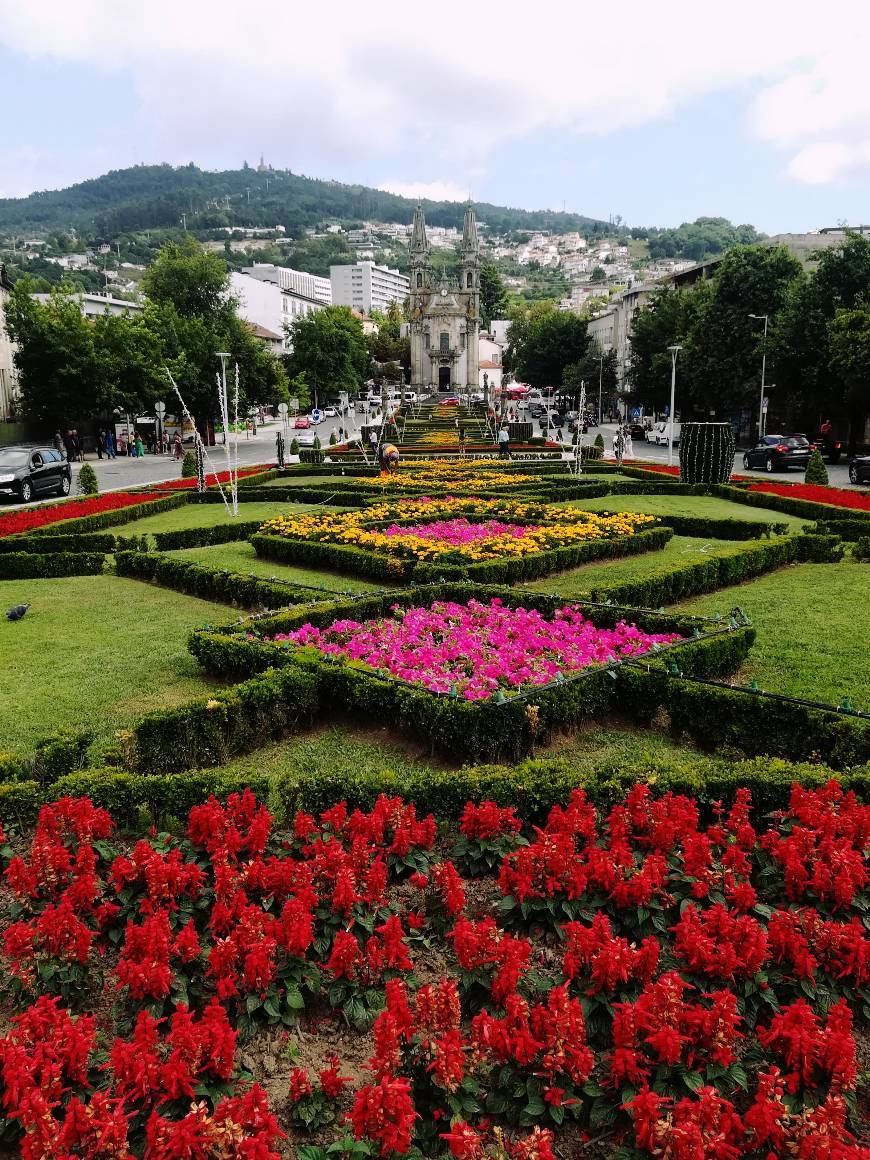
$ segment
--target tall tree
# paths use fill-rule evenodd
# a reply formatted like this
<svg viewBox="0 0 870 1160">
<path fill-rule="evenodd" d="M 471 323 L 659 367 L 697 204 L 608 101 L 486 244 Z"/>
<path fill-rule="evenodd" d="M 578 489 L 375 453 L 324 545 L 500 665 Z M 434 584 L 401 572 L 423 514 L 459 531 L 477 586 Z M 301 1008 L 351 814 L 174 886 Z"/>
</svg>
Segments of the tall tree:
<svg viewBox="0 0 870 1160">
<path fill-rule="evenodd" d="M 506 317 L 509 301 L 508 291 L 496 265 L 491 262 L 486 262 L 481 265 L 480 272 L 480 308 L 483 327 L 488 329 L 493 319 Z"/>
<path fill-rule="evenodd" d="M 509 368 L 518 379 L 540 389 L 558 389 L 561 385 L 566 367 L 583 359 L 589 344 L 586 321 L 572 312 L 558 310 L 554 301 L 538 303 L 516 312 L 512 321 L 508 354 Z"/>
<path fill-rule="evenodd" d="M 404 318 L 401 308 L 396 302 L 390 302 L 386 314 L 373 311 L 372 318 L 376 325 L 377 330 L 365 338 L 373 362 L 382 366 L 390 379 L 395 381 L 396 373 L 393 368 L 400 367 L 399 373 L 408 381 L 410 373 L 410 338 L 402 335 L 401 330 Z"/>
<path fill-rule="evenodd" d="M 99 409 L 104 401 L 103 378 L 94 343 L 94 327 L 83 317 L 77 298 L 61 290 L 54 290 L 44 306 L 31 297 L 28 278 L 24 278 L 15 284 L 6 304 L 5 315 L 7 329 L 16 346 L 15 357 L 23 414 L 47 429 L 68 424 Z"/>
<path fill-rule="evenodd" d="M 642 405 L 656 412 L 662 411 L 669 398 L 671 371 L 671 356 L 667 347 L 677 344 L 685 344 L 694 324 L 703 311 L 711 292 L 711 282 L 703 281 L 690 290 L 680 291 L 665 286 L 657 290 L 649 302 L 636 311 L 632 321 L 631 346 L 628 380 L 634 394 Z"/>
<path fill-rule="evenodd" d="M 867 415 L 870 411 L 870 297 L 858 298 L 853 307 L 839 309 L 829 324 L 828 329 L 829 356 L 832 369 L 841 379 L 845 387 L 843 400 L 849 421 L 849 437 L 850 451 L 854 450 L 855 444 L 863 440 Z"/>
<path fill-rule="evenodd" d="M 357 390 L 370 372 L 370 359 L 361 324 L 348 307 L 329 306 L 296 320 L 290 330 L 292 353 L 288 359 L 291 376 L 303 374 L 311 389 L 317 392 L 319 402 L 328 393 Z"/>
<path fill-rule="evenodd" d="M 736 246 L 727 253 L 715 275 L 709 295 L 691 326 L 682 356 L 681 397 L 690 399 L 699 408 L 726 415 L 739 408 L 757 406 L 763 346 L 763 326 L 751 314 L 768 315 L 772 320 L 784 304 L 792 284 L 803 276 L 801 266 L 785 247 Z"/>
</svg>

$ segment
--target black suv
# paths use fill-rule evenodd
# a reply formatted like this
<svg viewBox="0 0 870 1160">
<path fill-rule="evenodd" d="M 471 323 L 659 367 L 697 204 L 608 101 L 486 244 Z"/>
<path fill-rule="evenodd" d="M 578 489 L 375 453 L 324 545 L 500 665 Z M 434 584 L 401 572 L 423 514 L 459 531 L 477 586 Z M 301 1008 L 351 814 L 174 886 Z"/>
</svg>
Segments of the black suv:
<svg viewBox="0 0 870 1160">
<path fill-rule="evenodd" d="M 812 449 L 808 440 L 802 435 L 767 435 L 754 447 L 745 452 L 743 456 L 744 469 L 761 468 L 770 472 L 775 470 L 785 471 L 793 467 L 805 470 Z"/>
<path fill-rule="evenodd" d="M 13 496 L 26 504 L 36 497 L 52 494 L 67 496 L 71 489 L 71 467 L 59 451 L 45 447 L 10 446 L 0 448 L 0 497 Z"/>
</svg>

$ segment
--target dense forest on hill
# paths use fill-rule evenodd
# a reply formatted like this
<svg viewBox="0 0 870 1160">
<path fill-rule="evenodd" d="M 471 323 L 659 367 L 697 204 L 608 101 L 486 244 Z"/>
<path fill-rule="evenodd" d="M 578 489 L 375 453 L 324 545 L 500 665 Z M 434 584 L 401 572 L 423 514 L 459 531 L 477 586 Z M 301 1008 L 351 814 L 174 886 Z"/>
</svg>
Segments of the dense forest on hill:
<svg viewBox="0 0 870 1160">
<path fill-rule="evenodd" d="M 415 200 L 367 187 L 311 178 L 283 170 L 245 168 L 215 172 L 202 170 L 191 163 L 187 166 L 143 165 L 113 171 L 62 190 L 36 192 L 25 198 L 0 200 L 0 231 L 46 231 L 71 228 L 106 241 L 120 233 L 176 227 L 184 214 L 187 228 L 195 232 L 229 226 L 266 227 L 282 226 L 293 236 L 329 217 L 346 222 L 373 220 L 411 223 Z M 608 223 L 573 213 L 524 210 L 476 202 L 477 218 L 497 234 L 513 230 L 548 229 L 558 233 L 580 230 L 591 236 L 608 232 Z M 432 225 L 462 227 L 463 204 L 444 201 L 423 201 L 427 219 Z"/>
</svg>

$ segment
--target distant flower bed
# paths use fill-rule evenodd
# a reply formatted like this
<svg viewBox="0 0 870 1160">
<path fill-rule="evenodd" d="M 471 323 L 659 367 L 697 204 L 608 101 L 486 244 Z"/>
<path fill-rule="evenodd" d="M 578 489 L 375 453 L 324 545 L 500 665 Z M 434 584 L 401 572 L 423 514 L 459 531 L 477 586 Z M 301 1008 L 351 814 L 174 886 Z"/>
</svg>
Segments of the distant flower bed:
<svg viewBox="0 0 870 1160">
<path fill-rule="evenodd" d="M 464 518 L 426 523 L 409 528 L 394 524 L 385 529 L 384 534 L 389 537 L 400 537 L 412 532 L 417 538 L 441 542 L 456 546 L 502 536 L 508 536 L 519 538 L 540 530 L 533 526 L 509 524 L 496 520 L 490 520 L 479 523 L 473 523 Z"/>
<path fill-rule="evenodd" d="M 748 491 L 775 494 L 788 498 L 805 500 L 816 503 L 857 510 L 870 511 L 870 495 L 853 492 L 843 489 L 816 485 L 761 482 L 751 486 Z"/>
<path fill-rule="evenodd" d="M 470 484 L 482 488 L 534 482 L 538 477 L 532 474 L 503 471 L 503 462 L 495 458 L 483 458 L 475 460 L 437 459 L 401 462 L 395 471 L 381 473 L 378 477 L 359 480 L 366 487 L 397 489 L 414 486 L 466 486 Z"/>
<path fill-rule="evenodd" d="M 631 512 L 602 514 L 538 503 L 451 498 L 433 501 L 424 497 L 413 501 L 379 504 L 365 510 L 323 515 L 295 514 L 273 518 L 260 529 L 263 534 L 353 546 L 409 560 L 457 564 L 518 557 L 588 541 L 633 535 L 639 529 L 655 522 L 654 516 Z M 485 520 L 506 521 L 486 535 L 468 533 L 467 524 Z M 381 528 L 372 525 L 400 519 L 405 526 Z M 452 522 L 452 535 L 439 535 L 446 521 Z M 415 516 L 427 517 L 421 525 L 413 522 Z M 460 537 L 460 522 L 466 536 Z M 509 523 L 510 531 L 501 530 Z"/>
<path fill-rule="evenodd" d="M 497 599 L 485 604 L 471 599 L 467 604 L 440 601 L 427 608 L 394 609 L 391 617 L 362 622 L 341 620 L 322 630 L 309 623 L 290 633 L 273 636 L 273 642 L 312 645 L 325 654 L 347 657 L 438 693 L 453 692 L 471 702 L 488 698 L 500 690 L 515 691 L 551 683 L 555 678 L 621 657 L 644 655 L 654 647 L 680 639 L 677 634 L 649 634 L 623 621 L 613 629 L 598 629 L 573 605 L 558 609 L 550 620 L 534 610 L 507 608 Z"/>
<path fill-rule="evenodd" d="M 143 493 L 118 492 L 95 497 L 70 500 L 60 504 L 16 511 L 5 515 L 0 515 L 0 537 L 32 531 L 62 521 L 81 518 L 144 503 L 160 498 L 160 492 L 152 491 Z"/>
<path fill-rule="evenodd" d="M 166 491 L 196 488 L 197 482 L 195 477 L 167 481 L 153 485 L 155 490 Z M 227 484 L 230 479 L 230 472 L 225 471 L 216 473 L 210 473 L 205 476 L 205 483 L 207 487 L 212 487 L 218 483 Z M 264 465 L 238 469 L 238 479 L 270 470 L 271 465 Z"/>
</svg>

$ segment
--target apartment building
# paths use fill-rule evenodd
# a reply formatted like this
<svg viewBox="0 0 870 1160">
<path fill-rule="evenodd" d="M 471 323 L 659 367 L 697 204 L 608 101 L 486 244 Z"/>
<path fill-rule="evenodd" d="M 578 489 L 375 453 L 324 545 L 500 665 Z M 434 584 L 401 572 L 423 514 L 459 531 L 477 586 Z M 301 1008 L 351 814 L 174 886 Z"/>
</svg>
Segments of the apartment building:
<svg viewBox="0 0 870 1160">
<path fill-rule="evenodd" d="M 348 306 L 366 315 L 370 315 L 373 310 L 385 312 L 392 302 L 402 303 L 409 292 L 410 284 L 408 277 L 391 268 L 377 264 L 372 261 L 361 261 L 351 265 L 334 265 L 330 267 L 330 275 L 333 304 Z"/>
</svg>

